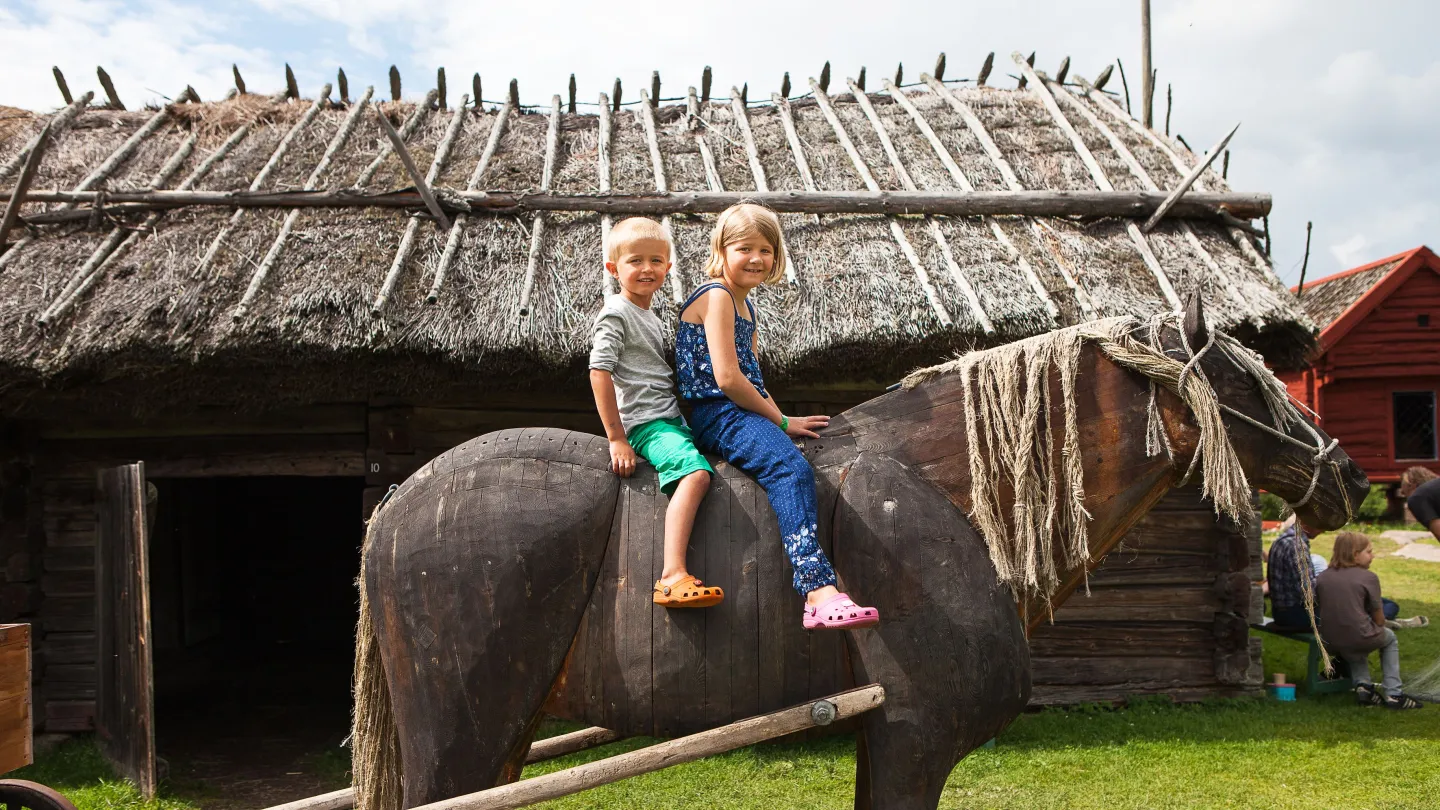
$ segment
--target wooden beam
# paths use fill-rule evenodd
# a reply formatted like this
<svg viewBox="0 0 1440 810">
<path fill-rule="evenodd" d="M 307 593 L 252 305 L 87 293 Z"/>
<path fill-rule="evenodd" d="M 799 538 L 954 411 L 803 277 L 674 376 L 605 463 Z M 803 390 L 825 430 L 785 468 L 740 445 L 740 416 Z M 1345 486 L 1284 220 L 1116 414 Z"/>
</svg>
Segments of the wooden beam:
<svg viewBox="0 0 1440 810">
<path fill-rule="evenodd" d="M 757 191 L 762 192 L 769 192 L 768 181 L 759 157 L 757 145 L 748 118 L 748 110 L 741 93 L 732 87 L 731 100 L 732 113 L 744 139 L 748 161 Z"/>
<path fill-rule="evenodd" d="M 940 249 L 952 279 L 961 292 L 982 328 L 987 335 L 994 335 L 995 329 L 966 274 L 956 260 L 938 221 L 932 216 L 926 216 L 925 220 L 932 237 Z M 872 126 L 896 174 L 905 190 L 915 192 L 918 188 L 897 152 L 877 113 L 864 90 L 850 80 L 848 85 Z M 883 85 L 898 102 L 904 95 L 896 84 L 887 80 Z M 908 105 L 911 110 L 915 109 L 906 98 L 901 106 Z M 918 115 L 917 109 L 911 119 Z"/>
<path fill-rule="evenodd" d="M 604 93 L 599 93 L 599 126 L 597 156 L 598 185 L 600 193 L 608 193 L 611 189 L 611 171 L 612 115 L 609 100 Z M 611 214 L 601 213 L 601 270 L 602 296 L 618 291 L 618 282 L 603 266 L 608 259 L 607 245 L 613 224 Z M 707 66 L 704 73 L 704 85 L 708 95 L 708 82 L 711 69 Z"/>
<path fill-rule="evenodd" d="M 491 191 L 442 189 L 445 193 L 444 208 L 455 212 L 513 214 L 528 211 L 560 211 L 652 215 L 716 213 L 737 202 L 751 200 L 783 213 L 1057 217 L 1097 218 L 1112 217 L 1143 218 L 1150 215 L 1167 195 L 1143 191 L 979 191 L 969 192 L 845 191 L 829 192 L 771 191 L 588 193 L 551 193 L 536 191 Z M 105 203 L 105 211 L 116 216 L 150 210 L 197 206 L 256 208 L 423 208 L 425 203 L 416 191 L 366 193 L 350 189 L 315 191 L 118 191 L 96 192 L 30 190 L 25 196 L 25 202 Z M 1187 193 L 1170 215 L 1220 223 L 1219 206 L 1262 217 L 1273 201 L 1266 193 Z M 90 219 L 92 211 L 87 209 L 36 213 L 25 218 L 31 224 L 52 224 Z M 0 189 L 0 196 L 9 195 L 10 189 Z"/>
<path fill-rule="evenodd" d="M 652 107 L 658 107 L 661 85 L 660 73 L 657 70 L 652 72 L 652 79 L 649 98 L 649 102 Z"/>
<path fill-rule="evenodd" d="M 49 130 L 49 137 L 58 138 L 75 118 L 87 108 L 89 103 L 94 98 L 94 93 L 88 91 L 78 99 L 54 115 L 46 124 Z M 23 165 L 40 140 L 38 132 L 19 152 L 0 166 L 0 179 L 7 177 Z"/>
<path fill-rule="evenodd" d="M 793 118 L 793 113 L 788 100 L 778 96 L 772 96 L 772 101 L 775 105 L 779 113 L 789 146 L 803 185 L 807 192 L 817 192 L 818 188 L 813 177 L 812 171 L 803 149 Z"/>
<path fill-rule="evenodd" d="M 300 96 L 296 78 L 290 65 L 286 62 L 285 67 L 285 79 L 286 97 L 292 100 L 298 100 Z"/>
<path fill-rule="evenodd" d="M 268 252 L 254 272 L 240 302 L 232 312 L 232 320 L 239 321 L 243 319 L 282 252 L 290 234 L 302 212 L 294 209 L 286 217 Z M 308 177 L 303 190 L 314 190 L 336 155 L 346 142 L 373 96 L 374 88 L 370 86 L 359 101 L 354 105 L 331 140 L 321 158 Z"/>
<path fill-rule="evenodd" d="M 382 113 L 377 116 L 381 124 L 381 128 L 389 139 L 395 151 L 426 207 L 444 229 L 448 229 L 451 223 L 441 207 L 409 153 L 404 140 L 389 121 Z"/>
<path fill-rule="evenodd" d="M 340 101 L 343 105 L 348 105 L 350 101 L 348 82 L 348 78 L 343 68 L 337 69 L 337 84 Z"/>
<path fill-rule="evenodd" d="M 701 105 L 708 104 L 711 95 L 712 81 L 712 68 L 707 64 L 702 71 L 701 94 Z"/>
<path fill-rule="evenodd" d="M 238 68 L 238 64 L 232 63 L 232 70 L 235 88 L 238 94 L 243 95 L 247 93 L 246 84 Z"/>
<path fill-rule="evenodd" d="M 1141 227 L 1142 232 L 1149 232 L 1178 201 L 1183 194 L 1194 184 L 1204 170 L 1209 167 L 1220 154 L 1238 129 L 1241 124 L 1237 123 L 1235 127 L 1227 134 L 1208 152 L 1205 160 L 1197 164 L 1181 181 L 1156 211 Z"/>
<path fill-rule="evenodd" d="M 72 275 L 50 306 L 37 320 L 42 326 L 50 320 L 56 307 L 65 303 L 72 294 L 131 233 L 130 229 L 116 225 L 92 252 L 90 256 Z M 161 188 L 168 186 L 183 164 L 193 152 L 199 135 L 192 133 L 171 155 L 161 169 L 149 180 L 148 187 Z"/>
<path fill-rule="evenodd" d="M 150 213 L 140 227 L 127 229 L 128 235 L 120 245 L 105 255 L 100 263 L 80 283 L 68 296 L 58 299 L 37 321 L 43 325 L 60 317 L 77 301 L 87 293 L 104 275 L 106 269 L 125 256 L 128 252 L 143 236 L 153 233 L 156 226 L 167 211 L 159 210 Z M 201 180 L 249 134 L 252 124 L 245 124 L 232 133 L 223 144 L 195 169 L 176 189 L 183 191 L 189 190 Z"/>
<path fill-rule="evenodd" d="M 668 193 L 668 179 L 658 141 L 657 124 L 655 118 L 655 106 L 651 97 L 642 89 L 640 108 L 633 114 L 641 120 L 644 129 L 657 191 L 663 193 Z M 673 267 L 669 274 L 673 300 L 678 305 L 684 302 L 684 281 L 678 267 Z M 661 224 L 667 234 L 672 234 L 672 246 L 671 261 L 674 262 L 672 221 L 669 215 L 663 215 Z"/>
<path fill-rule="evenodd" d="M 567 112 L 570 114 L 576 114 L 576 104 L 577 88 L 575 75 L 573 72 L 570 76 L 568 86 L 568 95 Z"/>
<path fill-rule="evenodd" d="M 58 66 L 53 66 L 52 69 L 53 74 L 64 101 L 67 106 L 74 103 L 74 101 L 67 83 L 62 72 Z"/>
<path fill-rule="evenodd" d="M 0 255 L 6 251 L 8 234 L 18 219 L 20 209 L 50 142 L 51 123 L 47 122 L 36 137 L 36 145 L 30 152 L 15 186 L 11 191 L 3 216 L 0 216 Z"/>
<path fill-rule="evenodd" d="M 435 97 L 436 91 L 432 89 L 421 103 L 414 108 L 401 127 L 400 132 L 402 139 L 407 141 L 412 137 L 429 113 L 431 104 Z M 394 151 L 393 145 L 387 137 L 376 156 L 351 186 L 357 188 L 363 188 L 367 186 L 386 160 Z"/>
<path fill-rule="evenodd" d="M 976 82 L 977 87 L 984 87 L 993 68 L 994 56 L 994 52 L 987 53 L 987 55 L 978 74 Z"/>
<path fill-rule="evenodd" d="M 821 111 L 862 180 L 871 192 L 880 192 L 880 186 L 853 143 L 838 117 L 826 92 L 815 79 L 811 79 L 810 85 Z M 890 216 L 887 220 L 892 236 L 911 265 L 920 286 L 941 325 L 947 328 L 951 327 L 953 322 L 930 278 L 928 272 L 896 219 Z"/>
<path fill-rule="evenodd" d="M 1145 188 L 1149 191 L 1159 191 L 1159 188 L 1150 175 L 1111 128 L 1068 90 L 1061 86 L 1056 91 L 1057 97 L 1064 99 L 1071 108 L 1077 111 L 1096 129 L 1104 136 L 1111 147 Z M 1193 251 L 1198 255 L 1213 277 L 1220 281 L 1234 301 L 1244 310 L 1251 305 L 1240 293 L 1231 279 L 1201 242 L 1189 223 L 1181 221 L 1180 231 Z"/>
<path fill-rule="evenodd" d="M 407 220 L 406 227 L 381 288 L 372 304 L 371 317 L 379 316 L 399 280 L 400 276 L 413 253 L 416 238 L 421 222 L 420 218 L 412 217 Z M 433 185 L 446 165 L 454 143 L 468 115 L 466 108 L 470 99 L 468 95 L 462 95 L 459 107 L 454 111 L 450 124 L 435 153 L 425 179 L 426 185 Z"/>
<path fill-rule="evenodd" d="M 1095 158 L 1064 114 L 1044 81 L 1016 51 L 1012 57 L 1024 76 L 1034 83 L 1032 92 L 1042 103 L 1055 123 L 1065 134 L 1091 175 L 1093 180 L 1102 191 L 1111 191 L 1115 190 Z M 1127 232 L 1146 267 L 1150 270 L 1167 302 L 1174 310 L 1179 311 L 1183 305 L 1153 251 L 1148 240 L 1133 221 L 1128 221 Z"/>
<path fill-rule="evenodd" d="M 397 66 L 392 65 L 389 70 L 389 83 L 392 101 L 401 101 L 401 78 Z"/>
<path fill-rule="evenodd" d="M 102 67 L 97 66 L 97 77 L 107 97 L 109 107 L 116 110 L 125 110 L 126 108 L 120 100 L 114 86 L 110 76 Z"/>
<path fill-rule="evenodd" d="M 326 83 L 321 92 L 298 121 L 287 132 L 250 184 L 249 191 L 256 192 L 264 185 L 288 152 L 295 139 L 318 115 L 322 108 L 324 99 L 330 95 L 331 86 Z M 243 219 L 246 211 L 245 207 L 236 207 L 230 218 L 216 235 L 200 262 L 192 272 L 192 278 L 201 278 L 213 262 L 225 240 Z"/>
<path fill-rule="evenodd" d="M 937 58 L 935 66 L 932 72 L 936 79 L 943 82 L 946 65 L 946 54 L 942 51 Z"/>
<path fill-rule="evenodd" d="M 517 107 L 508 96 L 492 125 L 486 144 L 467 184 L 466 192 L 474 192 L 478 187 L 481 180 L 498 149 L 500 141 L 510 116 Z M 466 214 L 459 213 L 449 231 L 446 246 L 439 261 L 431 287 L 427 295 L 427 303 L 433 304 L 437 302 L 439 295 L 463 238 L 463 233 L 467 218 Z"/>
<path fill-rule="evenodd" d="M 437 68 L 436 83 L 437 103 L 438 109 L 443 110 L 447 109 L 447 92 L 445 71 L 444 66 Z"/>
<path fill-rule="evenodd" d="M 948 88 L 932 77 L 922 74 L 922 78 L 932 91 L 960 115 L 967 127 L 980 143 L 983 151 L 1012 193 L 1025 193 L 1017 175 L 983 124 L 973 110 Z M 1073 295 L 1084 320 L 1095 318 L 1095 312 L 1088 293 L 1080 285 L 1063 261 L 1057 255 L 1055 265 Z M 1044 247 L 1055 255 L 1049 241 L 1035 220 L 1031 219 L 1029 224 L 1036 243 Z M 1059 319 L 1059 311 L 1046 290 L 1043 298 L 1051 303 L 1047 307 L 1053 319 Z M 1023 261 L 1023 257 L 1007 236 L 1003 240 Z M 1038 286 L 1037 294 L 1044 288 L 1036 275 L 1032 283 L 1032 290 Z M 998 225 L 991 231 L 999 235 L 1004 234 Z M 988 58 L 986 67 L 991 66 Z M 1030 267 L 1027 261 L 1024 266 Z"/>
<path fill-rule="evenodd" d="M 1146 128 L 1153 128 L 1153 106 L 1154 74 L 1152 65 L 1150 0 L 1141 0 L 1141 59 L 1142 81 L 1142 101 L 1143 123 Z"/>
<path fill-rule="evenodd" d="M 580 791 L 794 733 L 831 720 L 818 720 L 827 716 L 839 720 L 856 716 L 881 705 L 886 697 L 880 685 L 871 685 L 782 710 L 550 774 L 418 807 L 411 810 L 508 810 L 576 793 Z M 823 714 L 815 708 L 822 703 L 828 704 Z"/>
<path fill-rule="evenodd" d="M 543 246 L 546 218 L 545 212 L 536 212 L 532 218 L 531 243 L 527 259 L 527 268 L 521 291 L 518 314 L 523 317 L 530 313 L 530 301 L 538 271 L 539 259 Z M 552 97 L 552 105 L 547 129 L 545 158 L 542 172 L 541 191 L 548 191 L 551 185 L 559 147 L 559 128 L 561 112 L 561 97 L 557 94 Z M 649 104 L 642 104 L 647 115 L 654 115 Z M 654 157 L 658 161 L 658 149 L 654 149 Z"/>
<path fill-rule="evenodd" d="M 702 159 L 708 188 L 712 191 L 724 191 L 723 181 L 720 175 L 713 153 L 704 136 L 704 131 L 708 125 L 701 117 L 700 107 L 694 86 L 687 90 L 687 111 L 689 118 L 687 123 Z"/>
</svg>

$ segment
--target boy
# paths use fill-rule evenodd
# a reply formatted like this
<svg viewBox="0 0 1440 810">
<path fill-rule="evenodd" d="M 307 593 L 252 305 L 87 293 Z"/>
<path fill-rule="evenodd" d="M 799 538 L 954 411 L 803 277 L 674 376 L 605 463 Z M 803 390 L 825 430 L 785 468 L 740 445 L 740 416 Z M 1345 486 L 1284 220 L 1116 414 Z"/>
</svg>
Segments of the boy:
<svg viewBox="0 0 1440 810">
<path fill-rule="evenodd" d="M 608 297 L 592 328 L 593 345 L 589 362 L 591 387 L 610 446 L 612 470 L 623 478 L 634 474 L 637 453 L 657 469 L 661 490 L 671 497 L 665 520 L 663 572 L 654 586 L 652 602 L 668 607 L 710 607 L 723 601 L 723 589 L 704 585 L 686 570 L 685 556 L 696 513 L 709 484 L 713 470 L 695 446 L 691 432 L 683 420 L 674 391 L 673 372 L 665 358 L 661 322 L 650 310 L 653 295 L 662 288 L 671 265 L 672 244 L 666 231 L 655 221 L 635 216 L 614 225 L 607 242 L 605 269 L 620 282 L 621 293 Z"/>
</svg>

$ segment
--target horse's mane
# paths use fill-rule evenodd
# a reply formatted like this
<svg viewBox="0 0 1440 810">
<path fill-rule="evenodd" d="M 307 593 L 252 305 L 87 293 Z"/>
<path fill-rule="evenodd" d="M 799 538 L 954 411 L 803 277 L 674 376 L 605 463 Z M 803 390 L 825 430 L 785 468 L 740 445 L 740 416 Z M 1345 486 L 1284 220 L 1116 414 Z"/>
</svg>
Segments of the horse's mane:
<svg viewBox="0 0 1440 810">
<path fill-rule="evenodd" d="M 959 374 L 963 380 L 965 427 L 970 446 L 971 520 L 984 537 L 999 577 L 1019 597 L 1050 597 L 1058 587 L 1061 572 L 1079 569 L 1090 559 L 1088 540 L 1089 514 L 1084 505 L 1084 467 L 1075 406 L 1075 381 L 1083 343 L 1092 341 L 1111 360 L 1152 380 L 1146 450 L 1152 455 L 1171 452 L 1155 399 L 1155 384 L 1163 385 L 1183 399 L 1200 429 L 1200 438 L 1186 478 L 1199 465 L 1203 475 L 1203 493 L 1213 500 L 1216 511 L 1243 522 L 1253 518 L 1250 487 L 1223 424 L 1216 392 L 1195 361 L 1187 363 L 1169 356 L 1162 341 L 1168 326 L 1185 341 L 1178 314 L 1170 313 L 1144 321 L 1128 316 L 1088 322 L 986 350 L 964 354 L 946 363 L 912 372 L 902 383 L 907 390 L 941 375 Z M 1217 348 L 1259 384 L 1276 428 L 1282 430 L 1293 414 L 1284 387 L 1264 365 L 1263 359 L 1227 335 L 1213 331 L 1205 346 L 1186 349 L 1194 358 Z M 1060 382 L 1062 424 L 1052 424 L 1050 376 L 1053 370 Z M 1015 502 L 1007 516 L 999 498 L 1002 483 L 1011 484 Z"/>
</svg>

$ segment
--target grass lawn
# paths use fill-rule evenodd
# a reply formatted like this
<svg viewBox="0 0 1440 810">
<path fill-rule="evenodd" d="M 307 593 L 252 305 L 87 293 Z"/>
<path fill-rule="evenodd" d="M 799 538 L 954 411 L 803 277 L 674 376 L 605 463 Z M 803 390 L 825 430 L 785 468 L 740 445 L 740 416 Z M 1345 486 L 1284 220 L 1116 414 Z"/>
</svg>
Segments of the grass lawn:
<svg viewBox="0 0 1440 810">
<path fill-rule="evenodd" d="M 942 808 L 1105 808 L 1440 808 L 1440 705 L 1409 713 L 1357 707 L 1347 694 L 1286 703 L 1258 699 L 1175 706 L 1163 700 L 1139 700 L 1122 709 L 1083 707 L 1025 714 L 1002 734 L 995 749 L 975 751 L 954 769 L 940 804 Z M 854 743 L 849 737 L 809 743 L 753 747 L 622 782 L 542 805 L 553 810 L 587 808 L 655 810 L 705 806 L 767 810 L 851 807 L 854 778 Z M 1426 614 L 1436 621 L 1428 628 L 1400 630 L 1402 670 L 1414 673 L 1440 658 L 1440 564 L 1390 557 L 1397 545 L 1375 537 L 1379 557 L 1373 565 L 1386 595 L 1400 603 L 1403 615 Z M 130 785 L 115 780 L 88 740 L 76 740 L 44 755 L 36 765 L 12 775 L 48 783 L 70 796 L 81 810 L 146 808 Z M 1265 671 L 1304 674 L 1304 649 L 1301 645 L 1265 635 Z M 645 745 L 647 740 L 629 740 L 527 768 L 524 776 L 535 776 Z M 165 786 L 155 808 L 194 808 L 206 802 L 193 786 Z M 1311 547 L 1328 558 L 1333 541 L 1323 534 Z M 557 722 L 541 730 L 546 735 L 573 729 Z M 344 765 L 331 754 L 324 765 L 337 771 Z"/>
</svg>

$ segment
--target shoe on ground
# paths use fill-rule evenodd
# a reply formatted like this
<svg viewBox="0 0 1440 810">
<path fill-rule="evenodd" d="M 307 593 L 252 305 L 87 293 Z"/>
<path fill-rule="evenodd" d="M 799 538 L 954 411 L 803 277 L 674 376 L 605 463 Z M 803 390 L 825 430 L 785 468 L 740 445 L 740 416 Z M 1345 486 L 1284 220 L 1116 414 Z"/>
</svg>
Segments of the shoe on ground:
<svg viewBox="0 0 1440 810">
<path fill-rule="evenodd" d="M 1370 683 L 1360 682 L 1355 685 L 1355 692 L 1357 703 L 1363 706 L 1380 706 L 1385 704 L 1385 698 L 1374 685 Z"/>
<path fill-rule="evenodd" d="M 1404 710 L 1419 709 L 1423 708 L 1423 703 L 1411 696 L 1401 693 L 1397 695 L 1389 696 L 1384 697 L 1384 704 L 1386 708 L 1397 710 Z"/>
</svg>

